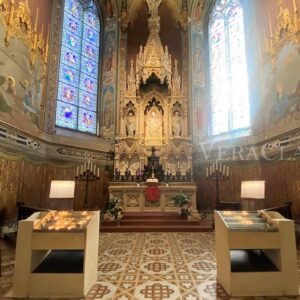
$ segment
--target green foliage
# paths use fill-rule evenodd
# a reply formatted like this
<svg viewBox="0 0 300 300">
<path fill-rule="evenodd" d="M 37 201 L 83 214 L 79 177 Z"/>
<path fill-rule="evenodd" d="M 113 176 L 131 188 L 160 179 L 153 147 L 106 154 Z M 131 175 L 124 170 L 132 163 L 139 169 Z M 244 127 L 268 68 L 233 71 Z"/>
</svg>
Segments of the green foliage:
<svg viewBox="0 0 300 300">
<path fill-rule="evenodd" d="M 108 205 L 107 213 L 112 216 L 115 217 L 116 221 L 118 219 L 121 219 L 123 216 L 122 204 L 118 197 L 114 197 L 109 200 Z"/>
<path fill-rule="evenodd" d="M 189 201 L 187 197 L 183 194 L 179 194 L 175 196 L 171 199 L 174 201 L 175 206 L 180 207 L 181 207 L 186 204 L 189 204 Z"/>
</svg>

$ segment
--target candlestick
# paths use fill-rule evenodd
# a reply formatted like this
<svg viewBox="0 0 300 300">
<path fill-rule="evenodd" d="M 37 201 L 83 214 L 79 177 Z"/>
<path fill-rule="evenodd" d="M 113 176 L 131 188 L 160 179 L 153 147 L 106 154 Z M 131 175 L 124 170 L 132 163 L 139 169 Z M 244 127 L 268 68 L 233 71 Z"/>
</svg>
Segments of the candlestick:
<svg viewBox="0 0 300 300">
<path fill-rule="evenodd" d="M 83 206 L 84 208 L 88 208 L 88 196 L 89 186 L 89 182 L 99 180 L 99 167 L 98 170 L 98 176 L 96 176 L 96 165 L 91 165 L 93 164 L 89 161 L 90 162 L 86 162 L 79 167 L 78 166 L 77 171 L 81 170 L 81 173 L 76 175 L 75 179 L 79 181 L 84 181 L 86 182 L 85 187 L 85 194 Z"/>
<path fill-rule="evenodd" d="M 216 184 L 216 205 L 218 208 L 219 202 L 219 181 L 223 181 L 229 179 L 229 166 L 226 166 L 220 162 L 216 161 L 217 162 L 213 162 L 209 167 L 209 174 L 208 171 L 208 166 L 206 169 L 206 178 L 208 179 L 215 180 Z"/>
</svg>

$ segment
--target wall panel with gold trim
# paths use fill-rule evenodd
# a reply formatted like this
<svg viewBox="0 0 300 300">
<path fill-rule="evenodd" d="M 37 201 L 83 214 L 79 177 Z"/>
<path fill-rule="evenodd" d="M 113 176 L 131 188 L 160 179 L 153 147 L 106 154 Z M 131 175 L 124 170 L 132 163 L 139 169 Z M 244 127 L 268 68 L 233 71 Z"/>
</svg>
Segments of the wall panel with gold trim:
<svg viewBox="0 0 300 300">
<path fill-rule="evenodd" d="M 63 203 L 60 205 L 59 201 L 49 199 L 50 184 L 51 180 L 73 180 L 75 175 L 75 166 L 73 163 L 61 161 L 52 162 L 48 160 L 46 161 L 40 158 L 35 157 L 28 158 L 23 155 L 10 155 L 0 152 L 0 211 L 5 210 L 4 215 L 6 220 L 13 220 L 16 216 L 16 206 L 17 202 L 22 202 L 26 205 L 43 208 L 59 209 L 63 207 Z M 103 169 L 100 173 L 100 180 L 90 183 L 89 187 L 88 200 L 89 209 L 99 209 L 103 210 L 108 200 L 108 175 Z M 76 182 L 75 191 L 75 196 L 73 202 L 73 209 L 82 209 L 85 195 L 85 182 Z"/>
</svg>

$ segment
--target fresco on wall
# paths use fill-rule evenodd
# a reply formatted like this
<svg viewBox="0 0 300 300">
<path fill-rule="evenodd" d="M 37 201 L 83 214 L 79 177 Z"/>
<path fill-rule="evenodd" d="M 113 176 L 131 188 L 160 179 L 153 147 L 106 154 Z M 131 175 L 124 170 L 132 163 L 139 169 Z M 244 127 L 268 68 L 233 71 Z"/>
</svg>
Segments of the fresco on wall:
<svg viewBox="0 0 300 300">
<path fill-rule="evenodd" d="M 203 45 L 203 36 L 199 33 L 201 32 L 194 32 L 192 38 L 193 47 L 192 50 L 193 70 L 193 75 L 194 81 L 198 83 L 202 86 L 204 86 L 204 63 L 203 50 L 201 46 Z"/>
<path fill-rule="evenodd" d="M 276 73 L 272 71 L 272 66 L 268 65 L 265 69 L 264 93 L 265 97 L 265 110 L 268 116 L 265 120 L 265 131 L 271 130 L 273 134 L 279 134 L 285 131 L 293 129 L 300 125 L 300 60 L 299 46 L 290 44 L 284 46 L 278 56 Z"/>
<path fill-rule="evenodd" d="M 117 28 L 115 24 L 113 24 L 105 28 L 103 45 L 104 45 L 103 51 L 102 76 L 103 81 L 102 92 L 102 98 L 101 102 L 102 112 L 101 127 L 102 135 L 107 136 L 112 136 L 114 133 L 114 121 L 115 93 L 116 86 L 117 52 L 117 37 L 116 30 Z"/>
<path fill-rule="evenodd" d="M 113 124 L 113 117 L 114 97 L 114 89 L 112 86 L 108 86 L 103 89 L 103 116 L 102 121 L 103 119 L 103 125 L 104 129 L 109 129 Z"/>
<path fill-rule="evenodd" d="M 105 13 L 105 19 L 108 20 L 112 19 L 113 17 L 113 5 L 111 1 L 112 0 L 105 0 L 105 10 L 104 15 Z"/>
<path fill-rule="evenodd" d="M 205 69 L 204 52 L 205 54 L 204 46 L 204 42 L 202 26 L 200 23 L 193 25 L 192 36 L 192 50 L 191 57 L 192 73 L 193 107 L 193 135 L 194 139 L 198 141 L 206 137 L 207 127 L 205 115 L 207 113 L 206 104 L 204 100 L 205 80 Z M 201 12 L 197 12 L 198 6 L 203 1 L 199 1 L 194 14 L 196 20 L 200 21 Z"/>
<path fill-rule="evenodd" d="M 37 12 L 31 13 L 29 5 L 27 1 L 21 2 L 13 8 L 7 1 L 2 1 L 0 13 L 0 51 L 0 121 L 34 134 L 37 134 L 40 124 L 40 111 L 42 95 L 44 86 L 46 66 L 46 60 L 48 48 L 47 42 L 44 37 L 45 33 L 42 26 L 38 25 L 39 16 Z M 52 0 L 45 4 L 44 9 L 51 10 Z M 40 26 L 42 31 L 37 31 Z M 35 20 L 33 25 L 31 19 Z M 43 6 L 38 8 L 43 10 Z"/>
<path fill-rule="evenodd" d="M 112 31 L 112 30 L 105 33 L 104 38 L 103 60 L 103 73 L 104 81 L 106 84 L 111 83 L 114 78 L 113 74 L 115 74 L 116 66 L 116 35 L 115 31 Z"/>
<path fill-rule="evenodd" d="M 194 125 L 196 136 L 199 138 L 204 138 L 205 136 L 205 131 L 207 119 L 205 116 L 207 115 L 207 109 L 204 100 L 204 92 L 202 88 L 200 87 L 195 87 L 193 91 L 194 103 Z"/>
<path fill-rule="evenodd" d="M 199 23 L 200 23 L 203 11 L 205 5 L 205 1 L 203 0 L 198 0 L 197 3 L 194 14 L 194 22 Z"/>
</svg>

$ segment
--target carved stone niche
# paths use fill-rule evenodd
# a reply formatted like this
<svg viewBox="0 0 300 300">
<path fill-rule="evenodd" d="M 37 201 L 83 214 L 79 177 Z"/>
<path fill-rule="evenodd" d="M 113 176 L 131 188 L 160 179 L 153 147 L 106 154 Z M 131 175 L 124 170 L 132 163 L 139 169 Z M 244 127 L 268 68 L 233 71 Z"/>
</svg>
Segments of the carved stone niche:
<svg viewBox="0 0 300 300">
<path fill-rule="evenodd" d="M 130 138 L 137 136 L 137 129 L 138 131 L 137 124 L 137 111 L 132 101 L 129 101 L 124 108 L 123 115 L 124 122 L 124 126 L 122 126 L 122 129 L 124 129 L 126 137 L 132 137 Z"/>
<path fill-rule="evenodd" d="M 172 124 L 171 129 L 171 135 L 175 138 L 180 138 L 183 134 L 183 120 L 184 122 L 183 115 L 183 111 L 182 106 L 177 100 L 172 107 L 171 124 Z"/>
</svg>

